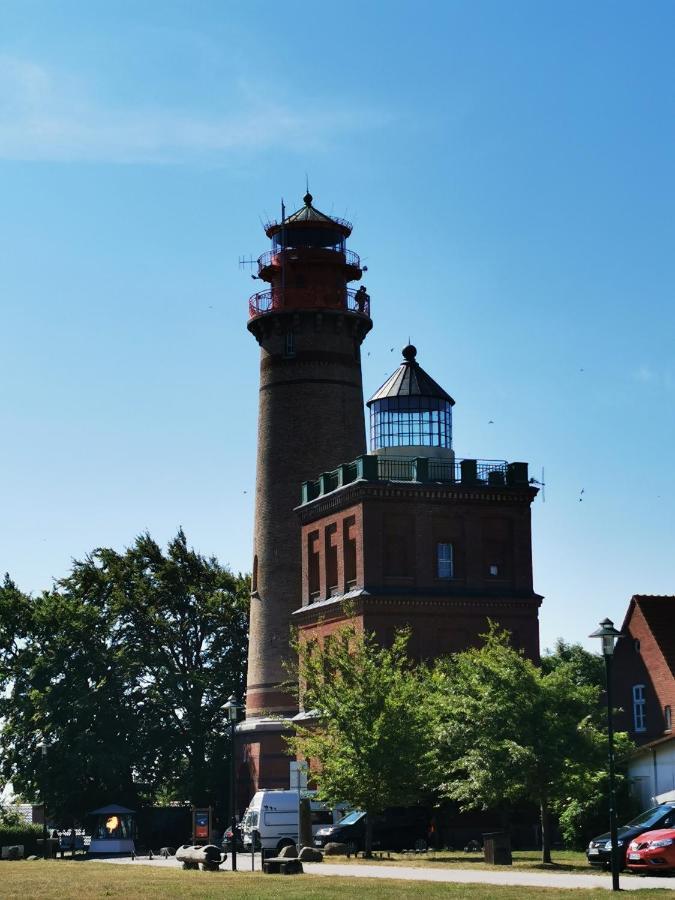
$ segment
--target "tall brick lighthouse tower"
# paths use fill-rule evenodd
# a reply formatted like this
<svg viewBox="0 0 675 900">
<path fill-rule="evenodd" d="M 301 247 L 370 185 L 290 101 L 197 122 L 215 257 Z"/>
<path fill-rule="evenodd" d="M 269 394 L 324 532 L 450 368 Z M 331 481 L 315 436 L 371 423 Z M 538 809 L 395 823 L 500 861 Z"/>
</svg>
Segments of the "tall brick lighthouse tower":
<svg viewBox="0 0 675 900">
<path fill-rule="evenodd" d="M 366 445 L 360 353 L 360 345 L 371 328 L 370 301 L 364 287 L 353 291 L 347 284 L 360 279 L 363 272 L 358 255 L 345 247 L 352 225 L 316 210 L 307 192 L 302 209 L 264 228 L 273 246 L 258 259 L 258 274 L 270 287 L 250 298 L 248 328 L 260 346 L 260 377 L 253 569 L 251 602 L 246 719 L 238 728 L 242 765 L 239 778 L 242 798 L 260 787 L 288 787 L 289 762 L 282 736 L 288 719 L 298 712 L 296 700 L 283 686 L 288 679 L 285 663 L 289 658 L 291 614 L 300 604 L 302 593 L 302 561 L 300 531 L 296 512 L 300 484 L 366 452 Z"/>
</svg>

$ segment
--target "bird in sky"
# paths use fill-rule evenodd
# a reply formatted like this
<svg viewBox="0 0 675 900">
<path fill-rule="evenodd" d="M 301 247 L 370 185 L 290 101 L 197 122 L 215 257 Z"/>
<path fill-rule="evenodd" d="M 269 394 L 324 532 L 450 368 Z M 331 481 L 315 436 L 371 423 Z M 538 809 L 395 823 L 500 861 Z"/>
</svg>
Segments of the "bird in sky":
<svg viewBox="0 0 675 900">
<path fill-rule="evenodd" d="M 585 489 L 581 489 L 581 490 L 579 498 L 579 502 L 582 502 L 583 500 L 583 494 L 585 493 Z"/>
<path fill-rule="evenodd" d="M 494 421 L 493 420 L 489 420 L 488 424 L 494 424 Z"/>
</svg>

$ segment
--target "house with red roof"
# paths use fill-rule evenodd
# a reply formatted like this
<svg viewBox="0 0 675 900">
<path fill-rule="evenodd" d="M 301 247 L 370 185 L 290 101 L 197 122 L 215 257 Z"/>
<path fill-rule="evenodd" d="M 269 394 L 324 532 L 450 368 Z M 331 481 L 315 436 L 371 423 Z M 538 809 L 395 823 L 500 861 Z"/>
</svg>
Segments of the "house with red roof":
<svg viewBox="0 0 675 900">
<path fill-rule="evenodd" d="M 637 745 L 628 769 L 636 793 L 645 808 L 663 800 L 675 798 L 675 739 L 672 728 L 673 714 L 675 710 L 675 596 L 633 595 L 621 629 L 623 637 L 617 643 L 614 656 L 613 675 L 617 713 L 616 728 L 627 732 Z"/>
</svg>

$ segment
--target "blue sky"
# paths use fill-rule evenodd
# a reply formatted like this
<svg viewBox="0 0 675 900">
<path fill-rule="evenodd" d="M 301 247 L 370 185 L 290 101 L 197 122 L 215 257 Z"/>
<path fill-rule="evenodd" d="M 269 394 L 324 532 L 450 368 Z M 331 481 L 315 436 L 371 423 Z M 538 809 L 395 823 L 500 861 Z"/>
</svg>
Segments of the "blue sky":
<svg viewBox="0 0 675 900">
<path fill-rule="evenodd" d="M 181 524 L 196 547 L 243 571 L 250 568 L 258 371 L 256 344 L 245 329 L 247 297 L 256 287 L 236 260 L 268 249 L 259 220 L 300 205 L 307 172 L 317 207 L 355 222 L 351 246 L 366 259 L 375 326 L 364 349 L 364 389 L 372 393 L 399 362 L 399 349 L 412 337 L 423 366 L 455 397 L 455 448 L 458 455 L 530 461 L 534 476 L 546 467 L 546 502 L 533 507 L 535 586 L 545 597 L 541 615 L 543 646 L 560 636 L 581 641 L 606 614 L 620 623 L 631 593 L 675 593 L 674 554 L 675 330 L 674 295 L 675 9 L 672 4 L 497 2 L 354 3 L 104 2 L 0 2 L 0 422 L 0 564 L 25 590 L 40 591 L 95 545 L 125 546 L 144 528 L 164 543 Z"/>
</svg>

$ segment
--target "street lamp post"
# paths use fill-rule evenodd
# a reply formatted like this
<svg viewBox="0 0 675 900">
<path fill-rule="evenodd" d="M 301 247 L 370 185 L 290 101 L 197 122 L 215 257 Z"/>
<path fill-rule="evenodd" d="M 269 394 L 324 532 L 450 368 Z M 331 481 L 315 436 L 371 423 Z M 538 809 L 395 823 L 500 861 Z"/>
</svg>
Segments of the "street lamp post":
<svg viewBox="0 0 675 900">
<path fill-rule="evenodd" d="M 232 871 L 236 871 L 237 867 L 237 833 L 236 810 L 236 770 L 235 747 L 235 732 L 238 714 L 240 707 L 237 701 L 235 694 L 231 694 L 223 708 L 226 712 L 230 724 L 231 734 L 231 782 L 230 789 L 231 811 L 232 849 L 231 847 Z"/>
<path fill-rule="evenodd" d="M 41 754 L 41 763 L 40 774 L 43 814 L 43 858 L 48 860 L 48 839 L 47 818 L 46 795 L 46 769 L 47 747 L 43 739 L 37 746 Z"/>
<path fill-rule="evenodd" d="M 600 627 L 588 637 L 599 638 L 602 644 L 602 652 L 605 662 L 607 706 L 608 753 L 609 775 L 609 808 L 611 857 L 612 891 L 619 891 L 619 852 L 617 830 L 615 787 L 614 742 L 612 688 L 612 661 L 615 644 L 621 633 L 615 629 L 612 621 L 607 618 L 600 623 Z"/>
</svg>

